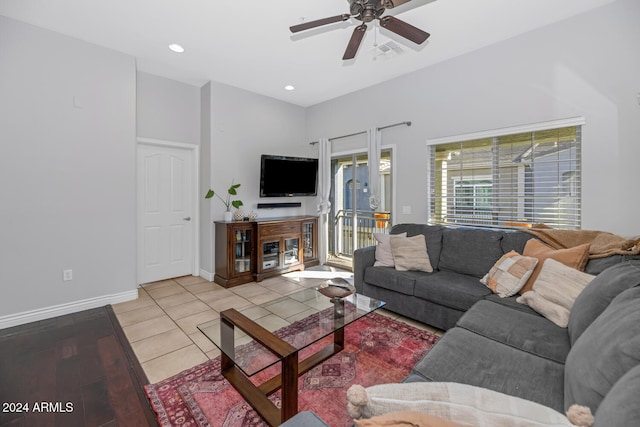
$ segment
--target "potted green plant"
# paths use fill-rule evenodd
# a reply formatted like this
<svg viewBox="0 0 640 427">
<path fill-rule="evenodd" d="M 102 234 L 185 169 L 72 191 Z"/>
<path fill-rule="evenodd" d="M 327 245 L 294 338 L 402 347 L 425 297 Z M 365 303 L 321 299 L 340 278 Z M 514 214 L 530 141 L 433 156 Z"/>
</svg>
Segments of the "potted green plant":
<svg viewBox="0 0 640 427">
<path fill-rule="evenodd" d="M 210 188 L 205 196 L 205 199 L 210 199 L 214 196 L 218 197 L 226 207 L 226 210 L 224 214 L 224 220 L 229 223 L 232 219 L 232 212 L 230 211 L 231 205 L 238 210 L 244 203 L 240 200 L 231 200 L 231 196 L 237 196 L 237 190 L 242 184 L 234 184 L 232 180 L 232 185 L 228 188 L 226 198 L 223 198 L 222 196 L 211 189 Z"/>
</svg>

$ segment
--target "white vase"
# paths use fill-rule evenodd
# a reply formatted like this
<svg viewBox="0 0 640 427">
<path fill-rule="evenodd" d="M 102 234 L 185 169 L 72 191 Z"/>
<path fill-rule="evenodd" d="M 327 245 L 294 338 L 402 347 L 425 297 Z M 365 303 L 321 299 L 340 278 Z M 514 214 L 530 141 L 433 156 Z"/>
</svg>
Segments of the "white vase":
<svg viewBox="0 0 640 427">
<path fill-rule="evenodd" d="M 231 222 L 233 219 L 233 213 L 230 211 L 225 211 L 224 214 L 224 221 L 227 222 Z"/>
</svg>

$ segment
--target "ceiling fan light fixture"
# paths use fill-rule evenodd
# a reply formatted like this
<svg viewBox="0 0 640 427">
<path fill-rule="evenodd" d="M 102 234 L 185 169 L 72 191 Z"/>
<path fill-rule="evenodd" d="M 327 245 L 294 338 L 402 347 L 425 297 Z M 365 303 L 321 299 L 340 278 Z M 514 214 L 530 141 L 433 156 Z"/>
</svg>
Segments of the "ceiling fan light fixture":
<svg viewBox="0 0 640 427">
<path fill-rule="evenodd" d="M 182 53 L 185 51 L 184 47 L 179 44 L 175 43 L 172 43 L 168 46 L 170 50 L 176 53 Z"/>
</svg>

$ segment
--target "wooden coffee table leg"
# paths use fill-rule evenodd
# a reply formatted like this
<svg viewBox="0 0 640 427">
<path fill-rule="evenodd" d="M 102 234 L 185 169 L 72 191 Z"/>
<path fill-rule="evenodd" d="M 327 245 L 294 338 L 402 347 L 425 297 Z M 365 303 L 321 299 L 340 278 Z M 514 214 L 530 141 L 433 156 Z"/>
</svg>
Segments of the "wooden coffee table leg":
<svg viewBox="0 0 640 427">
<path fill-rule="evenodd" d="M 298 411 L 298 351 L 282 359 L 281 407 L 281 421 L 283 422 L 294 416 Z"/>
<path fill-rule="evenodd" d="M 222 348 L 221 363 L 222 372 L 225 377 L 257 412 L 272 426 L 278 425 L 295 415 L 298 407 L 298 351 L 292 346 L 232 308 L 221 312 L 221 344 Z M 273 378 L 260 386 L 254 385 L 241 371 L 234 363 L 234 330 L 236 326 L 275 355 L 281 360 L 281 374 Z M 269 400 L 267 396 L 278 389 L 282 389 L 282 404 L 280 410 Z"/>
<path fill-rule="evenodd" d="M 221 321 L 221 350 L 222 348 L 221 357 L 221 371 L 225 371 L 235 366 L 233 360 L 235 352 L 234 333 L 234 327 L 233 323 L 223 318 Z"/>
<path fill-rule="evenodd" d="M 336 353 L 344 348 L 344 300 L 340 299 L 335 299 L 331 301 L 334 303 L 334 325 L 335 329 L 333 333 L 334 335 L 334 344 L 336 347 L 335 351 Z"/>
<path fill-rule="evenodd" d="M 300 375 L 308 371 L 344 348 L 344 301 L 338 299 L 334 304 L 334 320 L 336 328 L 334 332 L 334 343 L 328 346 L 300 362 L 298 356 L 298 351 L 293 347 L 233 309 L 226 310 L 221 313 L 221 368 L 224 376 L 259 414 L 271 425 L 279 425 L 295 415 L 298 411 L 298 379 Z M 234 363 L 232 358 L 234 354 L 234 327 L 240 328 L 274 354 L 281 358 L 281 374 L 267 381 L 259 386 L 254 385 L 240 370 Z M 281 407 L 279 411 L 266 396 L 281 389 Z"/>
</svg>

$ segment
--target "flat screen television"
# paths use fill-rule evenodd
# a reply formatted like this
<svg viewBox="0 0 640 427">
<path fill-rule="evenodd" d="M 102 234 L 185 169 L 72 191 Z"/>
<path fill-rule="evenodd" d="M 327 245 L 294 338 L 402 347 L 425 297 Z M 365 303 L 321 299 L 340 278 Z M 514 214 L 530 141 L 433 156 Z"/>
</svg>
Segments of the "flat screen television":
<svg viewBox="0 0 640 427">
<path fill-rule="evenodd" d="M 261 157 L 260 197 L 282 197 L 305 196 L 313 196 L 317 195 L 317 183 L 318 159 L 271 155 L 263 155 Z"/>
</svg>

